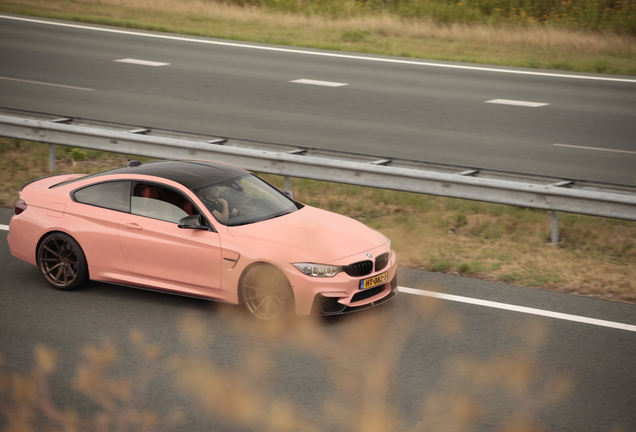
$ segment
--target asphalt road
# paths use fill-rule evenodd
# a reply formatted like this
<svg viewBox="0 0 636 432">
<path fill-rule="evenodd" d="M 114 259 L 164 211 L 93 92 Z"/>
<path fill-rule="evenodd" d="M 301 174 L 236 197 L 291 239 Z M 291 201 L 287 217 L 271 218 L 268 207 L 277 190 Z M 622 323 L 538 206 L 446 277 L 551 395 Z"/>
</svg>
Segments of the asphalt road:
<svg viewBox="0 0 636 432">
<path fill-rule="evenodd" d="M 636 182 L 636 78 L 563 73 L 438 62 L 250 44 L 69 23 L 60 26 L 45 24 L 42 20 L 18 21 L 0 16 L 0 106 L 206 134 L 468 166 L 626 184 Z M 515 101 L 516 105 L 491 103 L 495 100 Z M 303 79 L 323 82 L 308 84 L 293 82 Z M 129 59 L 155 63 L 120 62 Z"/>
<path fill-rule="evenodd" d="M 92 416 L 100 408 L 76 389 L 75 373 L 84 362 L 85 347 L 109 340 L 119 349 L 118 361 L 106 369 L 106 376 L 139 379 L 147 372 L 150 382 L 144 391 L 134 396 L 138 407 L 163 415 L 178 406 L 186 416 L 177 427 L 161 420 L 159 430 L 206 430 L 243 431 L 284 430 L 283 426 L 268 427 L 269 419 L 284 419 L 290 405 L 307 424 L 288 430 L 308 430 L 307 423 L 324 431 L 365 430 L 361 420 L 389 412 L 401 421 L 383 430 L 493 431 L 523 425 L 549 431 L 636 431 L 636 368 L 636 306 L 632 305 L 451 276 L 400 269 L 400 286 L 441 291 L 452 295 L 566 314 L 566 320 L 454 301 L 423 302 L 422 297 L 402 292 L 391 302 L 371 310 L 333 319 L 318 320 L 310 333 L 302 330 L 311 320 L 300 317 L 285 328 L 267 331 L 243 314 L 234 322 L 225 317 L 238 309 L 234 306 L 98 283 L 76 292 L 62 292 L 51 289 L 42 279 L 37 268 L 11 257 L 5 240 L 8 231 L 0 229 L 0 351 L 5 372 L 26 373 L 34 367 L 34 347 L 42 344 L 57 351 L 57 367 L 50 380 L 54 404 L 63 409 L 73 408 L 80 416 Z M 130 329 L 137 329 L 164 354 L 156 369 L 141 361 L 130 340 Z M 224 418 L 236 406 L 255 409 L 257 421 L 229 425 Z M 572 316 L 632 325 L 624 330 L 571 320 Z M 200 320 L 180 334 L 178 323 L 194 313 Z M 7 225 L 12 211 L 0 208 L 0 224 Z M 249 396 L 246 400 L 234 398 L 237 388 Z M 175 355 L 183 356 L 181 363 L 162 360 Z M 187 340 L 198 340 L 197 350 Z M 98 394 L 109 395 L 104 385 Z M 214 396 L 197 397 L 210 391 Z M 336 409 L 326 402 L 337 401 Z"/>
</svg>

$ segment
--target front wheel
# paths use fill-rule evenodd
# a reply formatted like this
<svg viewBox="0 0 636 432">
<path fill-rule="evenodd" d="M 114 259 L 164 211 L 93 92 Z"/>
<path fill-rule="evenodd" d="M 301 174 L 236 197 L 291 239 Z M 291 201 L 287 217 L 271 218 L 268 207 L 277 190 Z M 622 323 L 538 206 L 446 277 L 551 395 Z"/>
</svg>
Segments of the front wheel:
<svg viewBox="0 0 636 432">
<path fill-rule="evenodd" d="M 240 291 L 242 302 L 246 309 L 255 317 L 262 320 L 272 320 L 283 315 L 290 314 L 294 309 L 294 301 L 291 287 L 287 279 L 279 270 L 274 267 L 266 265 L 260 265 L 250 268 L 241 280 Z"/>
<path fill-rule="evenodd" d="M 53 287 L 60 290 L 73 290 L 78 288 L 88 282 L 88 272 L 86 259 L 82 250 L 78 243 L 71 237 L 63 233 L 52 233 L 44 238 L 38 250 L 37 258 L 38 265 L 45 280 Z"/>
</svg>

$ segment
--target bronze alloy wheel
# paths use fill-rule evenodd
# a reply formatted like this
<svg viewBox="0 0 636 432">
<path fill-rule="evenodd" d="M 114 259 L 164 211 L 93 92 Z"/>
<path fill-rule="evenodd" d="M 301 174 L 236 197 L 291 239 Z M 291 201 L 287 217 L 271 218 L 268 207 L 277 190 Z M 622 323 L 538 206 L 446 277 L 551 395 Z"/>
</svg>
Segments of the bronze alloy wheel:
<svg viewBox="0 0 636 432">
<path fill-rule="evenodd" d="M 241 294 L 243 303 L 249 312 L 257 318 L 263 320 L 271 320 L 288 313 L 293 310 L 293 295 L 289 283 L 283 274 L 277 269 L 273 267 L 264 265 L 259 265 L 248 270 L 243 279 L 241 285 Z"/>
<path fill-rule="evenodd" d="M 43 276 L 48 283 L 56 289 L 65 290 L 70 290 L 78 288 L 87 281 L 87 269 L 86 260 L 80 247 L 74 239 L 67 235 L 62 233 L 55 233 L 47 236 L 42 242 L 38 250 L 38 264 Z"/>
</svg>

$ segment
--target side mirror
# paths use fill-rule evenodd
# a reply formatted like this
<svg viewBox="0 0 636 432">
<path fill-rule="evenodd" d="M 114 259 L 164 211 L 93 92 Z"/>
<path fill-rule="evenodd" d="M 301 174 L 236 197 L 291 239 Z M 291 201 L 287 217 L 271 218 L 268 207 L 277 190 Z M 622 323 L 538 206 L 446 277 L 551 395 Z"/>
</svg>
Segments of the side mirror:
<svg viewBox="0 0 636 432">
<path fill-rule="evenodd" d="M 282 193 L 284 194 L 292 200 L 294 200 L 294 195 L 292 191 L 290 190 L 283 190 Z"/>
<path fill-rule="evenodd" d="M 208 226 L 205 225 L 202 220 L 201 215 L 190 215 L 192 216 L 187 216 L 179 220 L 178 227 L 184 229 L 189 229 L 208 230 Z"/>
</svg>

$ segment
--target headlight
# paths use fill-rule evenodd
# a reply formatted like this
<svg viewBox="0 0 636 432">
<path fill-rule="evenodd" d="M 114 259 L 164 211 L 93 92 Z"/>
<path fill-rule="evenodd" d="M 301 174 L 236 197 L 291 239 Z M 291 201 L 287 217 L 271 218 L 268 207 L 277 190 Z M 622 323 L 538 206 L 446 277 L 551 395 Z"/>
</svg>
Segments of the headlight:
<svg viewBox="0 0 636 432">
<path fill-rule="evenodd" d="M 341 266 L 335 266 L 319 264 L 307 263 L 293 263 L 294 267 L 298 269 L 301 272 L 309 276 L 316 277 L 332 277 L 343 270 Z"/>
</svg>

